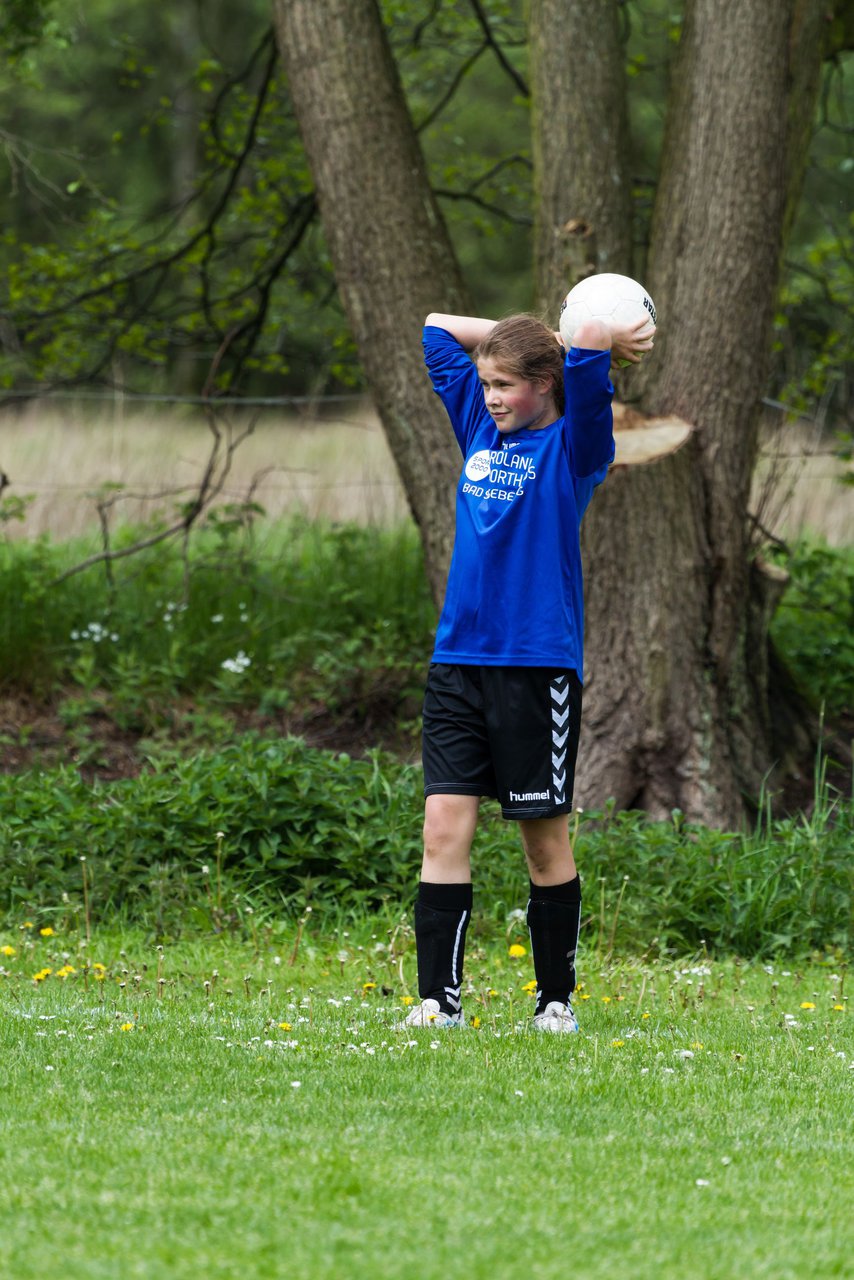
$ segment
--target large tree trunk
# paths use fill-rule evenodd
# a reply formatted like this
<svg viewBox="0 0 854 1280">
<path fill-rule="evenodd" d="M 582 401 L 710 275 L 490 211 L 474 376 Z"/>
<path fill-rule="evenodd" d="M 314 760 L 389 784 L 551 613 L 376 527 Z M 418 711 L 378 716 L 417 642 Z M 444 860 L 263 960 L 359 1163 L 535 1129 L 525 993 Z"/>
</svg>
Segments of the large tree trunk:
<svg viewBox="0 0 854 1280">
<path fill-rule="evenodd" d="M 453 540 L 453 503 L 459 463 L 443 411 L 424 373 L 420 336 L 424 315 L 432 310 L 463 314 L 469 309 L 445 226 L 429 185 L 422 157 L 375 0 L 274 0 L 274 16 L 289 89 L 316 186 L 322 220 L 344 308 L 424 546 L 428 574 L 435 599 L 441 599 Z"/>
<path fill-rule="evenodd" d="M 624 67 L 625 53 L 619 39 L 618 4 L 601 0 L 591 7 L 590 0 L 530 0 L 529 18 L 535 206 L 534 263 L 537 304 L 553 316 L 570 286 L 592 272 L 628 271 L 632 252 L 631 185 L 625 178 L 628 159 L 628 124 Z M 567 90 L 571 95 L 571 109 L 567 109 Z"/>
<path fill-rule="evenodd" d="M 807 138 L 789 123 L 812 115 L 821 49 L 815 17 L 820 0 L 746 0 L 722 7 L 719 0 L 689 0 L 674 74 L 646 279 L 661 317 L 654 355 L 630 388 L 648 412 L 676 414 L 695 424 L 696 431 L 682 451 L 649 467 L 616 469 L 591 507 L 585 527 L 589 664 L 577 797 L 586 806 L 614 797 L 618 807 L 638 806 L 660 816 L 677 807 L 694 819 L 728 825 L 738 822 L 782 752 L 779 717 L 775 712 L 767 627 L 780 583 L 752 551 L 747 504 L 757 445 L 757 414 L 765 377 L 786 209 Z M 572 114 L 572 49 L 568 54 L 565 114 Z"/>
</svg>

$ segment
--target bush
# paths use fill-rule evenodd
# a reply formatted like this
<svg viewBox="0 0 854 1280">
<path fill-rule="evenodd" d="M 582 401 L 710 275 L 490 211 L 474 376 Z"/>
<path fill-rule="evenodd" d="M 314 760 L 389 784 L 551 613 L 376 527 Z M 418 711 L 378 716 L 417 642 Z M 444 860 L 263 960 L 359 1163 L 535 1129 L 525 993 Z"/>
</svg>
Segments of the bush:
<svg viewBox="0 0 854 1280">
<path fill-rule="evenodd" d="M 0 541 L 0 599 L 15 605 L 0 610 L 0 686 L 38 695 L 76 686 L 83 713 L 100 705 L 122 726 L 147 733 L 169 718 L 177 697 L 190 697 L 218 706 L 290 706 L 314 698 L 330 707 L 373 694 L 378 683 L 398 692 L 420 678 L 428 657 L 435 614 L 425 580 L 420 542 L 412 525 L 389 530 L 295 520 L 248 530 L 213 516 L 207 527 L 193 534 L 186 560 L 178 543 L 164 544 L 115 563 L 112 582 L 99 566 L 57 583 L 63 571 L 86 558 L 83 545 Z M 117 547 L 133 541 L 134 531 L 124 529 L 114 540 Z"/>
<path fill-rule="evenodd" d="M 774 617 L 771 630 L 772 637 L 798 684 L 818 708 L 823 706 L 829 718 L 836 719 L 854 708 L 854 548 L 831 548 L 825 544 L 807 540 L 795 544 L 788 554 L 779 558 L 790 574 L 790 582 Z"/>
<path fill-rule="evenodd" d="M 410 903 L 418 876 L 422 803 L 421 769 L 378 754 L 361 760 L 308 748 L 298 739 L 271 742 L 249 735 L 222 749 L 167 763 L 131 782 L 84 784 L 70 768 L 0 778 L 0 907 L 14 920 L 41 910 L 77 915 L 84 911 L 80 855 L 85 856 L 89 913 L 97 921 L 117 913 L 174 934 L 189 920 L 219 927 L 238 899 L 299 912 L 306 904 L 359 914 L 388 902 Z M 586 934 L 606 950 L 623 947 L 678 951 L 702 946 L 749 955 L 846 946 L 851 916 L 854 803 L 830 803 L 822 793 L 812 818 L 761 823 L 753 832 L 725 833 L 687 824 L 678 813 L 668 823 L 651 823 L 638 813 L 586 815 L 577 833 L 576 851 L 584 882 Z M 488 806 L 474 850 L 476 899 L 482 923 L 504 926 L 509 912 L 525 905 L 527 881 L 515 828 Z"/>
</svg>

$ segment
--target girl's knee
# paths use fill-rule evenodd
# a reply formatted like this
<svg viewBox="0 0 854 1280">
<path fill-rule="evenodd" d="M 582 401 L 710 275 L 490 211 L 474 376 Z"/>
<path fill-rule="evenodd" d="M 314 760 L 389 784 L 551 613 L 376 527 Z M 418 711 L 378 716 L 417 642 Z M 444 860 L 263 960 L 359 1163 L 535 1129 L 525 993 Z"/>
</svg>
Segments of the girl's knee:
<svg viewBox="0 0 854 1280">
<path fill-rule="evenodd" d="M 477 817 L 477 798 L 438 795 L 429 797 L 426 805 L 423 832 L 425 865 L 432 864 L 446 867 L 451 863 L 467 865 Z"/>
</svg>

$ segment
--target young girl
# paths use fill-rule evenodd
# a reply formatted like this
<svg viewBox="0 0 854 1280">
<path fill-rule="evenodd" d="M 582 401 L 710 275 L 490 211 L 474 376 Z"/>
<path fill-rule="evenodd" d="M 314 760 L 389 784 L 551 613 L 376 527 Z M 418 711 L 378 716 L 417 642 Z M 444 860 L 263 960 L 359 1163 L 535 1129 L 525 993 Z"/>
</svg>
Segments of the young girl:
<svg viewBox="0 0 854 1280">
<path fill-rule="evenodd" d="M 654 328 L 647 322 L 610 331 L 596 320 L 582 325 L 567 356 L 554 333 L 532 315 L 518 315 L 499 321 L 433 313 L 423 329 L 426 361 L 433 386 L 445 405 L 465 462 L 457 491 L 455 546 L 425 694 L 423 721 L 425 807 L 423 864 L 414 913 L 420 1004 L 411 1009 L 403 1025 L 440 1027 L 462 1023 L 461 991 L 465 937 L 472 906 L 470 855 L 482 795 L 498 798 L 505 819 L 517 821 L 531 882 L 527 914 L 537 987 L 533 1026 L 549 1033 L 578 1031 L 571 1001 L 582 896 L 568 832 L 581 711 L 583 605 L 579 528 L 585 509 L 613 459 L 611 360 L 637 361 L 651 347 Z"/>
</svg>

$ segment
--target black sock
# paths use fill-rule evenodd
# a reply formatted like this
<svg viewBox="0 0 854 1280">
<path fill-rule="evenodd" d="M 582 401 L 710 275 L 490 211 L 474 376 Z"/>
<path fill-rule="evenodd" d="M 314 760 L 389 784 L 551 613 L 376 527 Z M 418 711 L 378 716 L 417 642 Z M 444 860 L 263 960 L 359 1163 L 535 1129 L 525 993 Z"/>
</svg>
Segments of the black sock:
<svg viewBox="0 0 854 1280">
<path fill-rule="evenodd" d="M 461 1004 L 461 989 L 466 933 L 471 914 L 473 891 L 471 884 L 437 884 L 420 881 L 415 908 L 415 929 L 419 996 L 423 999 L 436 999 L 444 1012 L 459 1013 Z"/>
<path fill-rule="evenodd" d="M 580 879 L 577 875 L 573 880 L 554 886 L 536 886 L 531 881 L 527 917 L 537 985 L 536 1013 L 542 1013 L 550 1002 L 568 1003 L 576 984 L 575 960 L 580 925 L 581 903 Z"/>
</svg>

